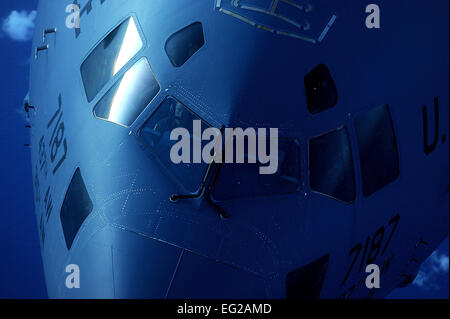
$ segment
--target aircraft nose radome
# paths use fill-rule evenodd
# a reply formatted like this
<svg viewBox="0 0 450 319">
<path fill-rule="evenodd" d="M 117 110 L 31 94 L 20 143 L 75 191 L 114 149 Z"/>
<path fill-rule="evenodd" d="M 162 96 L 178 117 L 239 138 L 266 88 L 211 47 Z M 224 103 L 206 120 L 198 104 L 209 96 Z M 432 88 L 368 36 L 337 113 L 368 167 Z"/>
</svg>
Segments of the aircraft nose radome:
<svg viewBox="0 0 450 319">
<path fill-rule="evenodd" d="M 113 248 L 113 265 L 115 298 L 245 298 L 266 297 L 263 279 L 246 272 L 201 256 L 181 248 L 153 239 L 133 234 L 126 234 L 122 238 L 122 242 Z"/>
<path fill-rule="evenodd" d="M 79 296 L 86 296 L 90 298 L 161 298 L 267 298 L 264 279 L 253 274 L 229 265 L 196 254 L 177 246 L 127 230 L 107 226 L 96 234 L 73 254 L 70 263 L 79 265 L 81 276 L 81 289 L 66 289 L 61 279 L 61 287 L 64 298 L 75 298 Z M 67 278 L 65 272 L 62 279 Z"/>
<path fill-rule="evenodd" d="M 180 261 L 166 296 L 168 298 L 234 298 L 267 298 L 264 281 L 262 278 L 222 263 L 195 254 L 186 250 L 183 250 Z"/>
</svg>

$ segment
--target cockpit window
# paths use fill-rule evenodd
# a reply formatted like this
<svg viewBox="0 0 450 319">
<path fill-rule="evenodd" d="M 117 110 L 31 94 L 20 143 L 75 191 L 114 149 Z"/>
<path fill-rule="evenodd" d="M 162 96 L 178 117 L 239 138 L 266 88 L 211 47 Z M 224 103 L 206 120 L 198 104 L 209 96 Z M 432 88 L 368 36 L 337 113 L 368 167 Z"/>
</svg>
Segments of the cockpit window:
<svg viewBox="0 0 450 319">
<path fill-rule="evenodd" d="M 81 66 L 81 73 L 88 101 L 91 102 L 108 81 L 114 77 L 143 47 L 143 41 L 140 36 L 134 18 L 130 17 L 111 32 L 106 37 L 90 54 L 86 59 Z"/>
<path fill-rule="evenodd" d="M 362 175 L 363 194 L 367 197 L 374 193 L 395 180 L 399 175 L 399 165 L 397 145 L 391 115 L 387 105 L 382 105 L 360 115 L 355 118 L 355 127 L 357 136 Z"/>
<path fill-rule="evenodd" d="M 160 87 L 150 66 L 147 59 L 144 57 L 131 67 L 104 96 L 97 104 L 94 109 L 94 115 L 98 118 L 106 120 L 126 127 L 130 126 L 159 92 Z"/>
<path fill-rule="evenodd" d="M 260 174 L 259 169 L 261 165 L 257 159 L 255 164 L 249 163 L 248 156 L 246 153 L 244 164 L 229 164 L 225 163 L 223 164 L 212 195 L 214 200 L 219 201 L 224 201 L 234 199 L 276 195 L 295 193 L 300 190 L 301 181 L 300 158 L 300 146 L 298 140 L 292 139 L 280 138 L 278 142 L 278 170 L 273 174 Z"/>
<path fill-rule="evenodd" d="M 312 191 L 320 193 L 348 203 L 354 201 L 355 197 L 355 185 L 354 170 L 351 147 L 349 140 L 349 136 L 346 127 L 340 127 L 340 128 L 320 136 L 311 139 L 309 143 L 309 158 L 310 186 Z"/>
<path fill-rule="evenodd" d="M 306 93 L 307 103 L 308 110 L 313 114 L 315 114 L 324 111 L 333 107 L 336 105 L 338 99 L 338 95 L 336 87 L 332 77 L 328 69 L 324 64 L 321 64 L 316 67 L 309 73 L 305 76 L 304 80 Z"/>
<path fill-rule="evenodd" d="M 198 142 L 202 149 L 209 141 L 202 141 L 202 131 L 211 126 L 199 117 L 180 102 L 169 96 L 162 103 L 145 124 L 140 131 L 139 135 L 145 144 L 156 156 L 158 160 L 167 171 L 176 179 L 177 183 L 183 186 L 187 192 L 193 193 L 197 191 L 205 174 L 208 164 L 203 162 L 201 158 L 195 162 L 194 155 L 191 151 L 193 144 Z M 188 155 L 188 160 L 178 163 L 174 163 L 171 158 L 171 151 L 175 144 L 185 138 L 189 143 L 189 151 Z M 183 129 L 186 134 L 180 135 L 177 140 L 171 140 L 170 136 L 173 130 L 178 128 Z M 194 121 L 201 126 L 201 130 L 194 131 Z M 178 149 L 177 155 L 181 155 L 181 149 Z"/>
<path fill-rule="evenodd" d="M 182 66 L 185 62 L 201 48 L 205 44 L 203 29 L 201 22 L 195 22 L 170 36 L 167 41 L 165 47 L 166 52 L 173 66 L 178 67 Z"/>
<path fill-rule="evenodd" d="M 87 190 L 79 168 L 78 167 L 73 176 L 67 191 L 61 208 L 60 217 L 67 248 L 70 249 L 79 229 L 87 217 L 93 209 L 93 204 Z"/>
</svg>

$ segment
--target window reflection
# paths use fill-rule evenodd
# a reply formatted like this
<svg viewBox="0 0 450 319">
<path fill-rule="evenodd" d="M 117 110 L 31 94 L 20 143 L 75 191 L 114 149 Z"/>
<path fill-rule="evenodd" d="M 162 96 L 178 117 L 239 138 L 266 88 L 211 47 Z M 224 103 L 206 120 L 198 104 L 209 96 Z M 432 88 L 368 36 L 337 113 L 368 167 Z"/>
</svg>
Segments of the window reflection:
<svg viewBox="0 0 450 319">
<path fill-rule="evenodd" d="M 140 136 L 146 145 L 152 150 L 160 162 L 180 184 L 184 186 L 188 192 L 194 193 L 198 190 L 207 168 L 207 164 L 202 161 L 199 163 L 193 163 L 192 159 L 189 163 L 184 163 L 174 164 L 170 157 L 170 152 L 172 147 L 177 141 L 170 140 L 170 136 L 173 129 L 178 128 L 185 128 L 189 133 L 190 144 L 193 145 L 193 140 L 200 140 L 202 147 L 210 141 L 201 141 L 201 136 L 196 135 L 193 129 L 193 120 L 202 120 L 178 101 L 171 97 L 167 97 L 150 118 L 139 133 Z M 202 131 L 211 126 L 202 121 L 201 126 Z"/>
<path fill-rule="evenodd" d="M 355 198 L 355 184 L 352 154 L 349 140 L 349 136 L 346 127 L 342 127 L 333 131 L 311 139 L 309 143 L 310 186 L 313 191 L 321 193 L 346 202 L 352 202 Z"/>
<path fill-rule="evenodd" d="M 278 171 L 274 174 L 260 174 L 259 169 L 261 164 L 256 160 L 257 163 L 249 163 L 248 159 L 249 155 L 245 155 L 245 164 L 223 164 L 213 192 L 213 198 L 217 201 L 223 201 L 233 199 L 266 196 L 281 194 L 289 194 L 300 190 L 300 148 L 298 140 L 282 138 L 278 142 Z"/>
<path fill-rule="evenodd" d="M 202 24 L 200 22 L 196 22 L 173 34 L 167 41 L 165 47 L 166 52 L 171 62 L 175 67 L 180 67 L 205 44 Z"/>
<path fill-rule="evenodd" d="M 108 81 L 122 69 L 138 52 L 143 46 L 143 42 L 140 36 L 134 19 L 130 17 L 115 29 L 99 44 L 86 59 L 81 66 L 81 73 L 88 101 L 91 102 Z"/>
<path fill-rule="evenodd" d="M 355 119 L 355 128 L 357 134 L 363 186 L 363 194 L 367 197 L 394 181 L 399 175 L 399 164 L 397 146 L 393 125 L 389 109 L 387 105 L 382 105 L 360 115 Z"/>
<path fill-rule="evenodd" d="M 127 127 L 131 125 L 158 93 L 160 89 L 159 85 L 146 58 L 142 58 L 125 73 L 97 104 L 94 109 L 94 113 L 96 117 Z"/>
</svg>

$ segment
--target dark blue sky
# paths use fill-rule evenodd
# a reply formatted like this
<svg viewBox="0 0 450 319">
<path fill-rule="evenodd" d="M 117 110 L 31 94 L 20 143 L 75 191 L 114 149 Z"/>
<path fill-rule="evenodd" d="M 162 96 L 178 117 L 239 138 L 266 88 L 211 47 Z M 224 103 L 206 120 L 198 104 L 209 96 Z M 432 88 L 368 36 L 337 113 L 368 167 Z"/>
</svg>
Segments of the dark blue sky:
<svg viewBox="0 0 450 319">
<path fill-rule="evenodd" d="M 0 298 L 46 298 L 46 292 L 39 246 L 38 229 L 34 212 L 32 180 L 30 158 L 30 150 L 23 145 L 29 142 L 29 133 L 24 126 L 26 124 L 22 106 L 23 99 L 28 90 L 29 82 L 29 60 L 31 56 L 31 44 L 27 39 L 27 27 L 25 21 L 32 21 L 33 13 L 37 6 L 37 0 L 17 0 L 13 1 L 0 1 L 0 31 L 1 49 L 0 53 L 1 73 L 1 94 L 3 101 L 0 111 L 0 148 L 3 154 L 0 167 L 0 211 L 1 215 L 0 230 Z M 448 237 L 435 253 L 427 261 L 422 267 L 417 279 L 410 287 L 396 290 L 389 296 L 393 298 L 449 298 L 449 282 L 448 265 L 449 243 Z M 21 23 L 17 24 L 9 19 L 9 24 L 5 22 L 14 10 L 13 17 Z"/>
<path fill-rule="evenodd" d="M 1 94 L 3 101 L 0 110 L 0 147 L 3 155 L 0 168 L 0 212 L 1 216 L 0 229 L 0 298 L 15 298 L 26 297 L 41 298 L 46 297 L 46 293 L 39 244 L 36 219 L 34 212 L 30 151 L 23 145 L 29 142 L 29 133 L 25 127 L 25 119 L 21 107 L 29 85 L 29 60 L 31 56 L 31 42 L 12 40 L 2 29 L 0 33 L 1 47 L 0 55 L 1 73 Z M 29 12 L 37 7 L 37 0 L 17 0 L 13 1 L 0 1 L 0 18 L 2 26 L 5 20 L 13 10 L 25 10 Z"/>
</svg>

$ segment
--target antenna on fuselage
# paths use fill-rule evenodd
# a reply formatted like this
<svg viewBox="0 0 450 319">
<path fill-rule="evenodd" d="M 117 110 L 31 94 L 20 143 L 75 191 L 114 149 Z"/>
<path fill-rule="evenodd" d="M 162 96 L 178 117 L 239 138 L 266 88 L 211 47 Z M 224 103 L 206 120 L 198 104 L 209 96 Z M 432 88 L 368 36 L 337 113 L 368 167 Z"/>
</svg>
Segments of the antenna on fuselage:
<svg viewBox="0 0 450 319">
<path fill-rule="evenodd" d="M 43 32 L 43 42 L 42 40 L 43 44 L 46 40 L 47 35 L 56 33 L 57 29 L 56 27 L 54 28 L 45 29 Z"/>
</svg>

